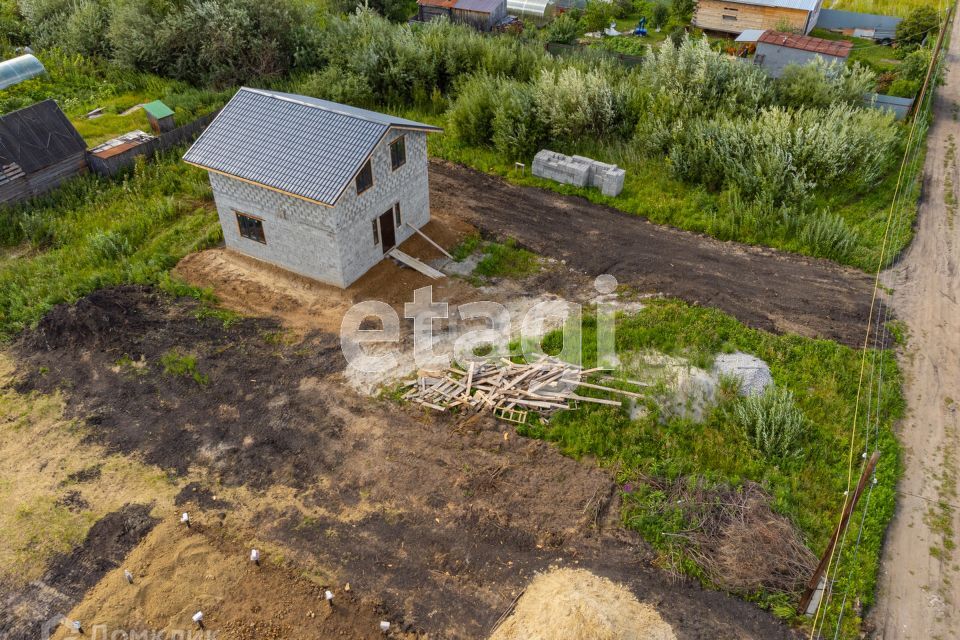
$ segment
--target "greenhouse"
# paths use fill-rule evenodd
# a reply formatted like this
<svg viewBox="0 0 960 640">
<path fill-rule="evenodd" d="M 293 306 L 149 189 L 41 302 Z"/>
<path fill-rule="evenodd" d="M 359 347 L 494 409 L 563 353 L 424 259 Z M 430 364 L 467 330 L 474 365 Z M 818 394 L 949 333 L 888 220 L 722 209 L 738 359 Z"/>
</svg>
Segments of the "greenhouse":
<svg viewBox="0 0 960 640">
<path fill-rule="evenodd" d="M 513 15 L 540 18 L 550 17 L 553 14 L 555 6 L 553 0 L 507 0 L 507 13 Z"/>
<path fill-rule="evenodd" d="M 45 73 L 45 69 L 42 63 L 33 55 L 27 54 L 6 61 L 0 62 L 0 89 L 4 89 Z"/>
</svg>

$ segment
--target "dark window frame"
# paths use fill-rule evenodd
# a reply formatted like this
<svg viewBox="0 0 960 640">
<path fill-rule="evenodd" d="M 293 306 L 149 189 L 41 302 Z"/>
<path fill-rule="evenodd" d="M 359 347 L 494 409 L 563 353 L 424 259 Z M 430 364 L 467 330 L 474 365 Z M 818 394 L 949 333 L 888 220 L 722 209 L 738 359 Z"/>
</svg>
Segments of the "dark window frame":
<svg viewBox="0 0 960 640">
<path fill-rule="evenodd" d="M 390 144 L 390 153 L 392 170 L 395 171 L 404 166 L 407 160 L 405 140 L 405 135 L 401 135 L 395 139 Z M 402 151 L 402 157 L 398 164 L 395 152 L 398 144 L 399 144 Z"/>
<path fill-rule="evenodd" d="M 374 185 L 374 179 L 371 160 L 369 157 L 358 172 L 355 179 L 355 184 L 358 196 L 359 195 L 371 189 Z M 365 186 L 361 187 L 361 177 L 363 177 L 365 173 L 369 173 L 369 183 Z"/>
<path fill-rule="evenodd" d="M 374 239 L 374 246 L 379 246 L 381 241 L 380 236 L 379 222 L 379 218 L 375 218 L 372 222 L 373 235 Z"/>
<path fill-rule="evenodd" d="M 234 210 L 236 216 L 238 231 L 241 237 L 253 241 L 266 245 L 267 243 L 265 236 L 265 232 L 263 224 L 263 218 Z M 258 234 L 249 232 L 249 230 L 245 231 L 245 226 L 243 219 L 249 220 L 254 223 L 253 228 L 259 230 Z"/>
<path fill-rule="evenodd" d="M 400 204 L 398 201 L 393 208 L 395 226 L 398 230 L 402 225 L 402 218 Z"/>
</svg>

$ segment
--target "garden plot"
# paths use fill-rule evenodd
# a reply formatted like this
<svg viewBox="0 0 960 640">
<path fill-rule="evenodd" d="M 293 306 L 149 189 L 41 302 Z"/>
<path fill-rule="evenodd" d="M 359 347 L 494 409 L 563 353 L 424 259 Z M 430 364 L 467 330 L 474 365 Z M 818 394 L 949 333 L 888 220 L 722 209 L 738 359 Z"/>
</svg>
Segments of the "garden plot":
<svg viewBox="0 0 960 640">
<path fill-rule="evenodd" d="M 460 420 L 400 410 L 394 405 L 357 396 L 335 380 L 340 366 L 322 333 L 291 345 L 275 340 L 276 321 L 214 318 L 193 300 L 174 300 L 142 288 L 103 290 L 73 306 L 59 307 L 17 343 L 19 391 L 45 394 L 64 387 L 67 413 L 83 440 L 164 470 L 184 495 L 183 507 L 163 509 L 165 523 L 181 509 L 190 511 L 194 525 L 208 531 L 221 527 L 231 540 L 259 540 L 268 554 L 322 586 L 349 584 L 358 601 L 404 629 L 455 638 L 484 636 L 535 574 L 551 566 L 583 568 L 626 585 L 643 602 L 656 604 L 679 638 L 748 637 L 790 637 L 789 629 L 752 605 L 669 577 L 651 566 L 648 548 L 634 535 L 619 527 L 619 494 L 609 472 L 562 456 L 552 445 L 522 437 L 487 418 Z M 113 604 L 129 597 L 123 590 L 111 595 L 105 582 L 107 597 L 96 606 L 82 602 L 79 611 L 109 611 L 118 624 L 149 618 L 147 605 L 135 602 L 129 610 Z M 165 366 L 164 353 L 180 349 L 179 368 Z M 281 597 L 264 588 L 265 612 Z M 189 606 L 169 604 L 167 617 Z M 237 610 L 225 602 L 210 611 Z M 74 459 L 85 468 L 98 461 Z M 263 620 L 254 610 L 245 619 Z"/>
</svg>

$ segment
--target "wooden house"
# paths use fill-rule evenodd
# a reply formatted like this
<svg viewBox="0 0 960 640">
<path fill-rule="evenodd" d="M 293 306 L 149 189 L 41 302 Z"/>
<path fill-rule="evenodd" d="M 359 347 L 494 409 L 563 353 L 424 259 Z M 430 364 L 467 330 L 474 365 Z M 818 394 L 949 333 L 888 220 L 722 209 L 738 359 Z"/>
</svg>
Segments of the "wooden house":
<svg viewBox="0 0 960 640">
<path fill-rule="evenodd" d="M 53 100 L 46 100 L 0 117 L 0 204 L 15 203 L 50 191 L 72 176 L 86 170 L 86 143 L 71 123 Z"/>
<path fill-rule="evenodd" d="M 771 30 L 787 30 L 807 35 L 815 26 L 819 17 L 822 0 L 699 0 L 693 18 L 693 25 L 706 31 L 724 33 L 739 34 L 748 29 Z"/>
<path fill-rule="evenodd" d="M 207 169 L 227 248 L 313 279 L 340 287 L 348 287 L 388 254 L 402 262 L 411 258 L 396 249 L 430 220 L 428 177 L 427 134 L 441 129 L 409 120 L 310 97 L 243 87 L 226 105 L 184 156 L 185 162 Z"/>
<path fill-rule="evenodd" d="M 418 0 L 418 19 L 424 22 L 444 17 L 455 23 L 466 24 L 480 31 L 487 32 L 491 31 L 507 17 L 507 0 Z"/>
</svg>

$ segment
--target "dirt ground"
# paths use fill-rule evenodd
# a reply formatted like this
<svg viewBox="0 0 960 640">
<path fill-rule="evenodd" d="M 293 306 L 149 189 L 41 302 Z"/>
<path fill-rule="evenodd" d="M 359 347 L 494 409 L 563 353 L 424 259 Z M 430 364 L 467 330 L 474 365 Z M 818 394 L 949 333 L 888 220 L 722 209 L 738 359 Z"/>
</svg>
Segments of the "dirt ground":
<svg viewBox="0 0 960 640">
<path fill-rule="evenodd" d="M 892 303 L 895 313 L 909 328 L 909 340 L 899 357 L 905 379 L 904 390 L 908 411 L 897 432 L 904 448 L 904 474 L 900 484 L 896 515 L 888 531 L 881 568 L 878 603 L 868 619 L 879 639 L 957 639 L 960 625 L 960 558 L 957 550 L 960 521 L 957 486 L 960 445 L 960 421 L 956 402 L 960 395 L 960 317 L 958 313 L 960 245 L 954 213 L 947 204 L 950 191 L 956 203 L 959 185 L 955 144 L 960 140 L 960 126 L 955 115 L 960 98 L 960 21 L 954 20 L 948 55 L 946 84 L 938 89 L 934 104 L 935 121 L 928 135 L 924 190 L 915 239 L 900 263 L 883 278 L 893 289 Z"/>
<path fill-rule="evenodd" d="M 607 273 L 642 292 L 661 294 L 720 309 L 755 328 L 832 339 L 853 346 L 861 345 L 869 307 L 872 281 L 866 274 L 830 263 L 773 250 L 730 243 L 658 225 L 607 207 L 537 189 L 513 186 L 500 179 L 443 161 L 430 161 L 431 211 L 436 214 L 458 217 L 497 237 L 512 237 L 538 254 L 561 260 L 574 269 L 592 277 Z"/>
<path fill-rule="evenodd" d="M 239 637 L 244 625 L 276 620 L 279 628 L 291 628 L 314 591 L 241 580 L 251 568 L 237 563 L 254 543 L 264 549 L 264 563 L 296 574 L 323 588 L 351 585 L 358 631 L 346 624 L 336 628 L 351 637 L 368 637 L 366 624 L 379 618 L 404 631 L 453 638 L 484 638 L 534 574 L 553 566 L 582 568 L 628 586 L 640 601 L 656 608 L 680 638 L 792 638 L 790 629 L 749 603 L 669 577 L 651 565 L 651 554 L 641 540 L 619 526 L 618 492 L 609 471 L 562 456 L 548 443 L 521 438 L 503 424 L 483 417 L 463 421 L 407 409 L 352 393 L 340 380 L 341 359 L 329 333 L 309 331 L 303 341 L 278 339 L 278 321 L 248 318 L 225 326 L 215 318 L 198 319 L 195 300 L 172 301 L 146 288 L 123 287 L 95 293 L 72 307 L 59 307 L 16 344 L 18 394 L 64 393 L 67 417 L 75 419 L 86 443 L 164 470 L 180 490 L 176 506 L 157 507 L 165 524 L 183 508 L 208 539 L 192 542 L 188 533 L 163 534 L 163 552 L 145 552 L 164 530 L 160 524 L 130 556 L 144 581 L 155 574 L 154 593 L 178 589 L 186 569 L 168 558 L 194 558 L 193 544 L 201 545 L 196 572 L 214 576 L 194 597 L 150 604 L 137 601 L 117 578 L 117 565 L 77 608 L 93 625 L 102 619 L 112 625 L 177 624 L 196 602 L 212 607 L 210 620 Z M 194 356 L 200 379 L 166 373 L 160 361 L 174 348 Z M 215 528 L 222 527 L 233 551 L 219 550 Z"/>
</svg>

